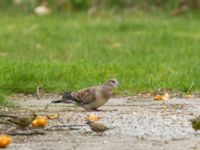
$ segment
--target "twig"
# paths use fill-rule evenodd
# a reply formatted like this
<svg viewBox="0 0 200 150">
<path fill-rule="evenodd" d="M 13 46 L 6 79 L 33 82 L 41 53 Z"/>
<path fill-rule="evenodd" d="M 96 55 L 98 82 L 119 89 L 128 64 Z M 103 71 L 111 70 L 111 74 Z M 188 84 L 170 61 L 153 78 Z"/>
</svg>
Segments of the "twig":
<svg viewBox="0 0 200 150">
<path fill-rule="evenodd" d="M 82 127 L 86 125 L 81 125 L 73 124 L 75 125 L 71 124 L 66 125 L 68 124 L 64 125 L 61 125 L 51 126 L 51 129 L 49 130 L 52 130 L 52 128 L 56 128 L 52 131 L 58 131 L 66 129 L 66 128 L 70 130 L 80 130 L 81 128 Z"/>
<path fill-rule="evenodd" d="M 17 135 L 21 136 L 25 136 L 38 135 L 43 135 L 46 133 L 44 132 L 33 132 L 25 133 L 27 132 L 19 133 L 14 132 L 12 133 L 8 133 L 9 135 L 14 136 L 19 136 Z"/>
<path fill-rule="evenodd" d="M 78 124 L 65 124 L 63 125 L 50 126 L 53 127 L 57 128 L 62 127 L 60 128 L 64 127 L 69 127 L 67 128 L 78 127 L 84 126 L 86 125 Z"/>
</svg>

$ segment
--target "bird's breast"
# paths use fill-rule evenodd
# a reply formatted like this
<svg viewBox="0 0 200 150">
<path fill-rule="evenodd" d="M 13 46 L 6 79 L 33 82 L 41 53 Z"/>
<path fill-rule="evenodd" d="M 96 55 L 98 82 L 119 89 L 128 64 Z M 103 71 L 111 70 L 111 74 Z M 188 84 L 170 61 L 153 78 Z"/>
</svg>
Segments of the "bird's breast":
<svg viewBox="0 0 200 150">
<path fill-rule="evenodd" d="M 89 105 L 90 108 L 97 108 L 102 106 L 109 100 L 103 97 L 99 96 L 95 101 L 90 104 Z"/>
</svg>

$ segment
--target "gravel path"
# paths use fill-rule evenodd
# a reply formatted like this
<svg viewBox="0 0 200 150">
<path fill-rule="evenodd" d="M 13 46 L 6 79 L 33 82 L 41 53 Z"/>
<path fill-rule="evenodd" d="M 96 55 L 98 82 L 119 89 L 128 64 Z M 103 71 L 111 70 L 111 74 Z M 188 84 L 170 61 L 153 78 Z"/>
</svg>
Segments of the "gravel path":
<svg viewBox="0 0 200 150">
<path fill-rule="evenodd" d="M 57 97 L 46 97 L 39 99 L 32 97 L 22 97 L 12 101 L 17 104 L 22 108 L 17 111 L 37 110 L 40 113 L 52 113 L 59 112 L 60 116 L 58 120 L 50 120 L 49 124 L 45 130 L 47 134 L 43 135 L 37 135 L 28 137 L 22 136 L 15 136 L 12 143 L 8 149 L 13 150 L 17 149 L 24 150 L 64 150 L 68 149 L 70 150 L 74 149 L 79 150 L 108 150 L 114 150 L 118 149 L 129 150 L 144 150 L 148 149 L 153 150 L 165 150 L 174 149 L 179 150 L 200 149 L 200 134 L 192 129 L 189 119 L 196 117 L 200 114 L 200 99 L 196 98 L 184 99 L 174 98 L 167 101 L 155 101 L 150 98 L 139 98 L 135 97 L 115 98 L 111 99 L 104 107 L 102 107 L 100 112 L 87 112 L 80 108 L 70 104 L 52 104 L 49 102 Z M 104 117 L 98 122 L 100 122 L 113 129 L 107 131 L 101 136 L 96 135 L 95 133 L 91 132 L 87 125 L 85 125 L 85 119 L 87 115 L 93 113 Z M 62 125 L 74 125 L 75 130 L 71 130 L 67 127 Z M 44 108 L 49 104 L 47 109 Z"/>
</svg>

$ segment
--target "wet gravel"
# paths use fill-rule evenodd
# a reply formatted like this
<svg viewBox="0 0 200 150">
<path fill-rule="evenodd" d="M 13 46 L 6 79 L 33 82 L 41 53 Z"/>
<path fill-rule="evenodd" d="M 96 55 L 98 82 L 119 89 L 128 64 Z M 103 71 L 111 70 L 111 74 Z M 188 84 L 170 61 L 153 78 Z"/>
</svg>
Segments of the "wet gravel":
<svg viewBox="0 0 200 150">
<path fill-rule="evenodd" d="M 40 113 L 52 113 L 59 112 L 60 116 L 58 120 L 50 120 L 49 125 L 43 130 L 47 133 L 44 135 L 38 135 L 29 137 L 21 136 L 15 136 L 12 143 L 8 149 L 21 149 L 19 150 L 28 149 L 32 150 L 39 149 L 37 150 L 72 149 L 81 149 L 85 150 L 92 149 L 149 149 L 155 150 L 156 149 L 200 149 L 200 134 L 192 129 L 190 121 L 188 120 L 200 115 L 200 99 L 196 98 L 185 99 L 181 98 L 174 98 L 167 101 L 155 101 L 151 98 L 125 97 L 112 99 L 104 106 L 103 106 L 99 112 L 87 112 L 83 109 L 70 104 L 51 104 L 50 101 L 58 97 L 45 97 L 41 99 L 37 99 L 36 97 L 20 97 L 22 98 L 13 99 L 13 102 L 18 104 L 21 108 L 17 111 L 21 112 L 29 110 L 35 110 Z M 91 113 L 99 115 L 103 117 L 99 122 L 100 122 L 113 129 L 107 130 L 101 137 L 91 131 L 85 123 L 85 118 Z M 71 125 L 73 130 L 69 129 L 69 125 Z M 49 104 L 46 110 L 45 107 Z"/>
</svg>

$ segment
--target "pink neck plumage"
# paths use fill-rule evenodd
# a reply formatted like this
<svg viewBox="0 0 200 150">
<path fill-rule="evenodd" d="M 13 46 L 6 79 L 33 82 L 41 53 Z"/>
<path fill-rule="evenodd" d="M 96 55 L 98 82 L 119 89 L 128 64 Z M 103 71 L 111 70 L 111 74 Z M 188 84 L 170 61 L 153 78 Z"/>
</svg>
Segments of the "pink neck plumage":
<svg viewBox="0 0 200 150">
<path fill-rule="evenodd" d="M 106 98 L 110 98 L 112 96 L 112 92 L 113 88 L 111 86 L 105 85 L 104 84 L 103 90 L 103 94 Z"/>
</svg>

